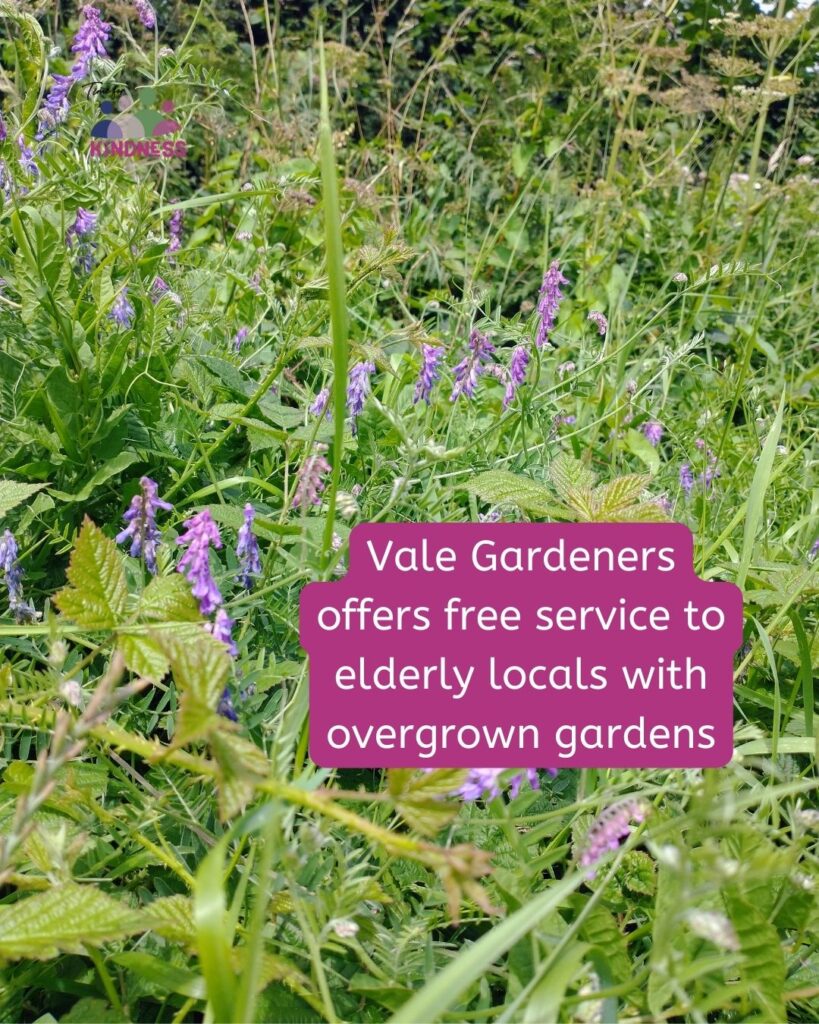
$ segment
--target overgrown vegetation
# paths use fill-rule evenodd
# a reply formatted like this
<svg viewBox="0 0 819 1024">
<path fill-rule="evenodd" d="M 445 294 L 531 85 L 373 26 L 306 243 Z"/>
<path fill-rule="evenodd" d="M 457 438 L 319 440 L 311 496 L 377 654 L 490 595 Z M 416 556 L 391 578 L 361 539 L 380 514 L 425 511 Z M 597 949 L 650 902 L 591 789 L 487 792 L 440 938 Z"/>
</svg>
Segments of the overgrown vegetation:
<svg viewBox="0 0 819 1024">
<path fill-rule="evenodd" d="M 816 11 L 783 1 L 766 14 L 749 1 L 630 4 L 425 0 L 383 5 L 104 3 L 99 9 L 0 0 L 0 539 L 3 757 L 0 787 L 0 1014 L 8 1021 L 808 1021 L 819 1014 L 817 802 L 813 671 L 817 658 L 816 317 Z M 344 571 L 348 530 L 366 521 L 674 520 L 692 527 L 699 575 L 740 584 L 747 623 L 735 675 L 735 759 L 722 771 L 508 771 L 495 780 L 462 772 L 328 772 L 309 762 L 306 661 L 298 643 L 298 597 L 303 584 Z M 90 155 L 91 131 L 125 92 L 146 87 L 135 108 L 177 120 L 186 157 Z M 603 837 L 621 841 L 587 868 Z"/>
</svg>

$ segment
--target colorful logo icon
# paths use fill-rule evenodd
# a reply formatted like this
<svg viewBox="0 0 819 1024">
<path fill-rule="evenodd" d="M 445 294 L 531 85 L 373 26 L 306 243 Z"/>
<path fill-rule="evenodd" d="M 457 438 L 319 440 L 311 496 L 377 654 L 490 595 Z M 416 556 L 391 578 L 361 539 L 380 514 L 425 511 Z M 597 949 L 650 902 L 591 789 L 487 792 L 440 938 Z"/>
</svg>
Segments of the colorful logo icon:
<svg viewBox="0 0 819 1024">
<path fill-rule="evenodd" d="M 137 102 L 127 91 L 122 93 L 117 102 L 117 113 L 111 100 L 103 100 L 100 106 L 104 117 L 92 127 L 89 151 L 91 156 L 120 157 L 183 157 L 187 154 L 184 140 L 172 140 L 167 137 L 180 133 L 182 125 L 170 116 L 174 109 L 173 101 L 164 99 L 156 110 L 156 90 L 150 87 L 144 87 L 137 90 Z"/>
</svg>

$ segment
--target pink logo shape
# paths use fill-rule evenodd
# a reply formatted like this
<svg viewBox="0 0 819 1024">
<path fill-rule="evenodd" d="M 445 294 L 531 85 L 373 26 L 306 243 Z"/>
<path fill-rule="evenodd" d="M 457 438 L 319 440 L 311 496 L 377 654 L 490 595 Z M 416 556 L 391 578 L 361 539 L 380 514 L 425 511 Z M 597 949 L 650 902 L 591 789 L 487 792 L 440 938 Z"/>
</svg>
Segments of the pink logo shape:
<svg viewBox="0 0 819 1024">
<path fill-rule="evenodd" d="M 681 524 L 361 524 L 350 537 L 350 570 L 341 581 L 309 584 L 301 593 L 301 643 L 310 655 L 310 755 L 325 767 L 537 767 L 675 768 L 724 766 L 732 757 L 733 655 L 742 640 L 742 592 L 731 583 L 702 581 L 693 571 L 693 538 Z"/>
</svg>

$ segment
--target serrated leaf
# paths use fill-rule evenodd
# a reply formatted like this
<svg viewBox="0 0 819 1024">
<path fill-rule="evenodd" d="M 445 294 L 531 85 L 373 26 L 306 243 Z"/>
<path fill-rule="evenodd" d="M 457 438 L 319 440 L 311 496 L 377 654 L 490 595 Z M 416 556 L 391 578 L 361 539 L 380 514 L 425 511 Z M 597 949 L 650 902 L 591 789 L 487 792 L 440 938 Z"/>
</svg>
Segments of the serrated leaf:
<svg viewBox="0 0 819 1024">
<path fill-rule="evenodd" d="M 196 601 L 191 592 L 190 586 L 179 573 L 171 575 L 153 577 L 143 591 L 139 605 L 138 614 L 141 620 L 148 622 L 199 622 L 202 618 Z"/>
<path fill-rule="evenodd" d="M 564 501 L 568 501 L 569 492 L 575 489 L 583 490 L 593 488 L 595 481 L 595 475 L 583 462 L 564 453 L 559 453 L 551 462 L 549 468 L 549 477 L 556 491 Z"/>
<path fill-rule="evenodd" d="M 593 492 L 587 487 L 577 487 L 568 485 L 563 496 L 567 506 L 575 513 L 575 518 L 581 522 L 589 522 L 594 521 L 597 511 Z"/>
<path fill-rule="evenodd" d="M 118 648 L 124 658 L 127 669 L 131 672 L 152 682 L 157 683 L 162 680 L 169 670 L 170 665 L 164 650 L 154 638 L 143 634 L 123 632 L 118 637 Z"/>
<path fill-rule="evenodd" d="M 742 978 L 748 986 L 751 999 L 765 1015 L 763 1020 L 782 1021 L 787 1020 L 783 1000 L 786 972 L 783 950 L 777 930 L 753 904 L 736 893 L 728 890 L 724 895 L 729 916 L 740 941 L 742 957 Z"/>
<path fill-rule="evenodd" d="M 195 637 L 181 636 L 155 630 L 150 634 L 164 652 L 171 667 L 179 696 L 179 708 L 173 746 L 179 746 L 208 735 L 218 724 L 217 706 L 230 672 L 230 657 L 224 644 L 214 638 L 202 626 Z"/>
<path fill-rule="evenodd" d="M 212 753 L 218 765 L 217 781 L 219 799 L 220 817 L 224 821 L 241 812 L 254 795 L 256 784 L 268 776 L 271 768 L 268 758 L 258 746 L 224 727 L 212 734 L 210 742 Z"/>
<path fill-rule="evenodd" d="M 82 627 L 89 629 L 110 629 L 119 624 L 125 616 L 127 597 L 126 581 L 122 558 L 115 544 L 86 516 L 71 556 L 67 576 L 70 584 L 55 595 L 54 601 L 61 612 Z"/>
<path fill-rule="evenodd" d="M 25 502 L 34 494 L 43 488 L 46 484 L 29 484 L 3 479 L 0 483 L 0 520 L 12 509 Z"/>
<path fill-rule="evenodd" d="M 179 894 L 157 899 L 146 906 L 143 911 L 147 926 L 153 931 L 172 941 L 188 946 L 193 945 L 193 909 L 191 900 L 184 895 Z"/>
<path fill-rule="evenodd" d="M 490 504 L 512 504 L 525 511 L 538 515 L 565 518 L 565 511 L 557 506 L 551 493 L 545 486 L 506 470 L 490 470 L 475 477 L 465 485 L 466 489 Z"/>
<path fill-rule="evenodd" d="M 422 774 L 413 769 L 391 769 L 388 774 L 388 787 L 398 813 L 410 827 L 424 835 L 433 836 L 457 814 L 458 806 L 453 800 L 448 802 L 442 798 L 453 793 L 464 780 L 467 773 L 464 769 L 444 769 Z"/>
<path fill-rule="evenodd" d="M 618 521 L 618 516 L 637 505 L 649 479 L 646 475 L 638 474 L 632 474 L 619 477 L 595 489 L 594 494 L 594 501 L 596 508 L 596 517 L 601 520 Z"/>
<path fill-rule="evenodd" d="M 96 946 L 107 940 L 120 939 L 145 930 L 147 926 L 142 915 L 91 885 L 80 885 L 72 882 L 57 886 L 47 891 L 0 908 L 0 956 L 11 959 L 22 958 L 47 959 L 64 952 L 82 954 L 86 943 Z"/>
</svg>

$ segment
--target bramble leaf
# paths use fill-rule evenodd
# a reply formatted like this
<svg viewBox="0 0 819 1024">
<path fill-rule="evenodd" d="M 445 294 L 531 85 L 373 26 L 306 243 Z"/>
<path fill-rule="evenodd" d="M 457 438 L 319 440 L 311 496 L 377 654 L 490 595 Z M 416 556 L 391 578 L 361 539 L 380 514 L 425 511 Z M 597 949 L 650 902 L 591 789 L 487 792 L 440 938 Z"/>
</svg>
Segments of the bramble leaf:
<svg viewBox="0 0 819 1024">
<path fill-rule="evenodd" d="M 70 583 L 55 596 L 55 603 L 61 612 L 82 627 L 89 629 L 112 629 L 124 619 L 126 610 L 127 588 L 122 558 L 115 545 L 90 519 L 86 517 L 71 556 L 67 576 Z"/>
<path fill-rule="evenodd" d="M 7 512 L 26 501 L 34 494 L 43 488 L 46 484 L 29 484 L 5 479 L 0 481 L 0 519 L 4 517 Z"/>
</svg>

